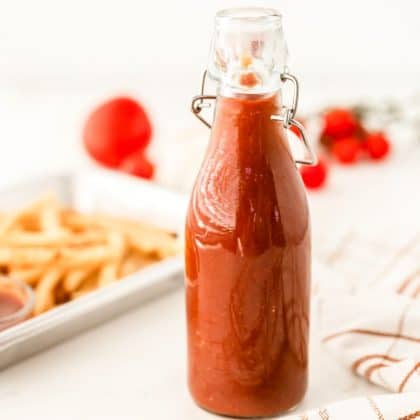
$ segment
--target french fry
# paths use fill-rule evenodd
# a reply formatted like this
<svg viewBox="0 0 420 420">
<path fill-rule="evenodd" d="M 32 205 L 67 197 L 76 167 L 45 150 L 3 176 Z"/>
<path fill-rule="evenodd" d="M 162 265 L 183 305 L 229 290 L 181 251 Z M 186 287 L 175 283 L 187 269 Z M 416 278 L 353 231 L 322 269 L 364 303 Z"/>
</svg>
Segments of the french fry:
<svg viewBox="0 0 420 420">
<path fill-rule="evenodd" d="M 20 230 L 16 230 L 7 235 L 0 237 L 0 246 L 3 245 L 15 247 L 57 247 L 68 241 L 69 235 L 62 231 L 34 232 L 25 232 Z"/>
<path fill-rule="evenodd" d="M 121 260 L 126 248 L 125 238 L 124 235 L 118 232 L 110 232 L 108 236 L 108 240 L 111 251 L 112 249 L 113 256 L 112 261 L 107 263 L 100 269 L 98 279 L 98 286 L 102 287 L 111 283 L 116 280 Z"/>
<path fill-rule="evenodd" d="M 71 293 L 78 289 L 83 282 L 97 267 L 95 265 L 85 268 L 79 268 L 68 272 L 64 278 L 63 283 L 63 288 L 66 292 Z"/>
<path fill-rule="evenodd" d="M 47 195 L 17 212 L 0 214 L 0 273 L 15 277 L 31 285 L 35 289 L 36 301 L 34 311 L 35 316 L 56 306 L 112 283 L 154 262 L 178 252 L 177 242 L 174 235 L 161 229 L 134 221 L 98 214 L 86 215 L 70 209 L 63 209 L 53 195 Z"/>
<path fill-rule="evenodd" d="M 63 284 L 63 282 L 59 282 L 59 283 L 55 289 L 54 293 L 55 297 L 55 305 L 59 305 L 67 302 L 70 298 L 70 293 L 64 289 Z"/>
<path fill-rule="evenodd" d="M 39 213 L 37 212 L 33 212 L 31 213 L 23 213 L 16 223 L 16 225 L 19 229 L 24 231 L 27 232 L 36 232 L 36 233 L 40 232 L 40 226 Z"/>
<path fill-rule="evenodd" d="M 157 259 L 143 256 L 137 253 L 132 253 L 126 257 L 123 261 L 120 266 L 120 271 L 119 269 L 118 277 L 125 277 L 132 274 L 142 268 L 157 261 Z"/>
<path fill-rule="evenodd" d="M 31 226 L 33 227 L 35 219 L 39 219 L 37 225 L 39 225 L 39 221 L 40 211 L 47 206 L 51 206 L 53 202 L 57 202 L 52 194 L 46 194 L 45 196 L 16 212 L 10 213 L 3 217 L 0 223 L 0 235 L 4 235 L 6 233 L 20 222 L 24 224 L 31 220 Z"/>
<path fill-rule="evenodd" d="M 42 232 L 26 232 L 21 230 L 11 231 L 8 235 L 0 236 L 0 246 L 5 245 L 15 247 L 55 247 L 66 246 L 70 247 L 75 246 L 89 245 L 102 244 L 106 242 L 106 236 L 105 232 L 96 230 L 76 234 L 68 232 L 62 229 L 63 230 L 57 230 Z"/>
<path fill-rule="evenodd" d="M 114 262 L 106 264 L 100 269 L 98 277 L 98 286 L 101 287 L 105 286 L 113 282 L 117 279 L 118 266 L 118 262 Z"/>
<path fill-rule="evenodd" d="M 75 291 L 71 294 L 71 298 L 74 299 L 86 295 L 86 294 L 91 292 L 97 288 L 98 286 L 98 276 L 96 271 L 89 276 L 84 281 L 80 287 Z"/>
<path fill-rule="evenodd" d="M 28 268 L 13 268 L 13 267 L 9 270 L 8 275 L 14 278 L 21 280 L 30 285 L 34 286 L 45 271 L 47 269 L 42 265 Z"/>
<path fill-rule="evenodd" d="M 109 229 L 113 229 L 125 233 L 140 251 L 140 252 L 151 253 L 158 251 L 158 253 L 166 256 L 172 255 L 178 251 L 175 245 L 176 242 L 172 233 L 166 231 L 156 227 L 137 222 L 115 218 L 98 214 L 90 216 L 76 214 L 71 212 L 66 215 L 66 220 L 69 225 L 78 228 L 89 225 L 100 226 Z"/>
<path fill-rule="evenodd" d="M 18 213 L 14 213 L 16 214 L 11 214 L 4 217 L 0 222 L 0 235 L 2 236 L 6 234 L 8 230 L 10 230 L 13 225 L 19 220 L 20 214 Z"/>
<path fill-rule="evenodd" d="M 59 232 L 61 229 L 60 217 L 59 212 L 59 207 L 55 197 L 47 197 L 41 209 L 40 218 L 40 226 L 42 231 Z"/>
<path fill-rule="evenodd" d="M 169 236 L 169 235 L 165 237 L 161 235 L 155 237 L 151 235 L 144 232 L 129 232 L 128 235 L 130 245 L 136 250 L 140 253 L 152 256 L 154 255 L 162 259 L 171 256 L 176 255 L 178 252 L 176 242 L 173 238 Z"/>
<path fill-rule="evenodd" d="M 107 236 L 107 241 L 115 256 L 115 258 L 118 258 L 122 256 L 125 250 L 126 245 L 125 236 L 125 235 L 117 231 L 110 231 Z"/>
<path fill-rule="evenodd" d="M 94 227 L 98 227 L 98 223 L 95 223 L 95 219 L 87 215 L 79 213 L 73 210 L 69 209 L 65 209 L 61 215 L 61 220 L 63 224 L 72 230 L 76 232 L 80 232 L 88 230 Z"/>
<path fill-rule="evenodd" d="M 75 246 L 83 246 L 103 244 L 106 243 L 107 239 L 106 233 L 104 231 L 95 229 L 96 230 L 90 229 L 92 230 L 87 230 L 83 232 L 77 233 L 72 233 L 66 241 L 66 245 L 70 247 Z"/>
<path fill-rule="evenodd" d="M 97 246 L 81 247 L 67 248 L 63 248 L 60 252 L 60 262 L 63 267 L 68 268 L 81 268 L 93 265 L 98 265 L 114 257 L 114 250 L 108 245 L 101 245 Z M 1 257 L 0 260 L 1 263 Z"/>
<path fill-rule="evenodd" d="M 32 266 L 37 265 L 44 265 L 54 260 L 57 255 L 57 250 L 53 249 L 35 248 L 35 247 L 19 249 L 20 248 L 6 247 L 0 247 L 0 265 Z"/>
<path fill-rule="evenodd" d="M 55 266 L 48 269 L 40 279 L 36 288 L 36 298 L 34 310 L 34 315 L 40 314 L 53 307 L 55 303 L 54 290 L 58 283 L 62 274 L 61 268 Z"/>
</svg>

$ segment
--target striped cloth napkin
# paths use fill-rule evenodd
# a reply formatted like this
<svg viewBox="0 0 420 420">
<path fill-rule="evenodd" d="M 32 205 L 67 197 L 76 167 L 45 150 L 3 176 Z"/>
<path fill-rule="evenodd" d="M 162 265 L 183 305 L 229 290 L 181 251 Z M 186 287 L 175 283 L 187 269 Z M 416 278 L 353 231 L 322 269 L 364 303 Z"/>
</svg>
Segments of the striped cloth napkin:
<svg viewBox="0 0 420 420">
<path fill-rule="evenodd" d="M 393 392 L 420 391 L 420 234 L 402 235 L 398 236 L 388 233 L 380 239 L 349 232 L 324 242 L 317 250 L 317 257 L 322 262 L 314 267 L 314 284 L 315 306 L 325 346 L 352 371 L 369 381 Z"/>
<path fill-rule="evenodd" d="M 383 395 L 374 397 L 351 399 L 334 403 L 324 408 L 313 410 L 302 414 L 285 417 L 284 420 L 356 420 L 412 420 L 420 418 L 420 392 L 410 393 L 387 395 Z"/>
<path fill-rule="evenodd" d="M 420 419 L 420 233 L 410 233 L 403 235 L 399 232 L 388 231 L 371 235 L 352 232 L 347 232 L 329 237 L 315 238 L 315 250 L 316 261 L 313 268 L 313 284 L 314 306 L 324 346 L 351 371 L 371 382 L 393 392 L 393 394 L 345 400 L 314 410 L 288 417 L 289 420 L 329 420 L 340 419 L 405 420 Z"/>
</svg>

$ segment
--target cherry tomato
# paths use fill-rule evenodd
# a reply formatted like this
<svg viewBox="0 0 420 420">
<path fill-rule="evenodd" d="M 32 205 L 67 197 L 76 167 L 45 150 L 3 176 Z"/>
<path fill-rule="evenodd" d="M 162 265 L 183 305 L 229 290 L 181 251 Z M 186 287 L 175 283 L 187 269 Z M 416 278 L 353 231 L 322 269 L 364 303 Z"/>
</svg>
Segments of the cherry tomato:
<svg viewBox="0 0 420 420">
<path fill-rule="evenodd" d="M 337 108 L 327 111 L 324 116 L 324 120 L 323 135 L 330 138 L 337 139 L 352 136 L 358 128 L 359 125 L 357 120 L 353 113 L 350 110 Z"/>
<path fill-rule="evenodd" d="M 361 144 L 360 140 L 354 137 L 349 137 L 337 140 L 332 144 L 332 152 L 339 162 L 346 164 L 351 164 L 355 162 L 359 156 L 359 152 L 361 151 Z"/>
<path fill-rule="evenodd" d="M 129 156 L 123 161 L 119 168 L 122 171 L 141 178 L 148 179 L 152 179 L 154 174 L 155 168 L 154 166 L 148 159 L 144 154 L 142 150 Z"/>
<path fill-rule="evenodd" d="M 381 160 L 387 156 L 390 150 L 390 142 L 386 136 L 383 133 L 380 132 L 376 133 L 372 133 L 367 136 L 365 140 L 365 146 L 368 153 L 371 158 L 375 160 Z"/>
<path fill-rule="evenodd" d="M 326 163 L 323 159 L 320 159 L 317 165 L 313 166 L 301 166 L 299 170 L 303 181 L 306 187 L 310 189 L 317 189 L 321 187 L 325 184 L 327 177 L 328 173 L 328 169 Z"/>
<path fill-rule="evenodd" d="M 106 166 L 114 168 L 119 166 L 126 157 L 146 147 L 150 141 L 152 129 L 150 121 L 144 109 L 139 103 L 132 99 L 127 97 L 120 97 L 109 100 L 98 107 L 89 117 L 85 125 L 83 137 L 85 146 L 89 154 L 96 160 Z"/>
</svg>

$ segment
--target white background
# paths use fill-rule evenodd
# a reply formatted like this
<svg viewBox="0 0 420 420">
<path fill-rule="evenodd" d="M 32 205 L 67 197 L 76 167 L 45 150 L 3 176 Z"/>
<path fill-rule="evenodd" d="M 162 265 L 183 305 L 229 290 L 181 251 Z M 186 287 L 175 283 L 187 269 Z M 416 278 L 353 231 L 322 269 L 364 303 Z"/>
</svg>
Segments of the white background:
<svg viewBox="0 0 420 420">
<path fill-rule="evenodd" d="M 301 104 L 303 108 L 332 100 L 345 101 L 350 98 L 382 98 L 396 94 L 406 96 L 419 91 L 420 57 L 418 46 L 420 39 L 420 2 L 413 0 L 357 0 L 347 1 L 325 0 L 230 1 L 212 0 L 145 1 L 141 0 L 78 0 L 68 1 L 46 0 L 0 0 L 0 133 L 2 178 L 8 180 L 31 173 L 77 167 L 84 160 L 80 141 L 82 126 L 87 114 L 98 101 L 119 93 L 128 93 L 142 100 L 152 115 L 155 129 L 155 161 L 161 159 L 163 151 L 174 143 L 174 136 L 181 128 L 193 124 L 189 111 L 190 97 L 198 92 L 200 76 L 205 66 L 213 24 L 213 16 L 217 9 L 235 5 L 273 6 L 283 12 L 285 29 L 291 55 L 291 68 L 300 78 L 302 86 Z"/>
<path fill-rule="evenodd" d="M 236 5 L 253 5 L 274 7 L 282 12 L 295 70 L 308 80 L 308 88 L 316 88 L 314 76 L 348 82 L 362 75 L 374 83 L 377 75 L 389 76 L 389 83 L 394 86 L 408 81 L 392 79 L 395 74 L 418 75 L 420 70 L 418 47 L 420 32 L 418 21 L 420 10 L 419 2 L 415 0 L 363 0 L 341 1 L 330 0 L 224 1 L 219 0 L 205 1 L 188 0 L 168 1 L 121 0 L 117 1 L 83 0 L 66 1 L 40 0 L 33 2 L 22 0 L 1 0 L 0 5 L 0 79 L 2 88 L 30 89 L 38 91 L 55 88 L 84 89 L 99 87 L 105 89 L 136 88 L 140 91 L 164 86 L 169 90 L 182 82 L 188 95 L 193 86 L 190 76 L 197 77 L 206 60 L 214 13 L 220 8 Z M 155 79 L 150 86 L 145 86 L 144 77 L 148 80 Z"/>
</svg>

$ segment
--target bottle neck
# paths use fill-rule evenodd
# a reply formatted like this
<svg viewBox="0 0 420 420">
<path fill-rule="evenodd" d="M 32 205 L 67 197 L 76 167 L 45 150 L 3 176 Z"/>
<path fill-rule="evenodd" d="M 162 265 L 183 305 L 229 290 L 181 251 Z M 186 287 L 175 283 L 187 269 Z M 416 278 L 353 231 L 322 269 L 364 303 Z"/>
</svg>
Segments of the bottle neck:
<svg viewBox="0 0 420 420">
<path fill-rule="evenodd" d="M 211 146 L 213 153 L 216 148 L 222 152 L 221 160 L 234 153 L 238 153 L 241 155 L 259 155 L 262 161 L 265 160 L 264 156 L 272 150 L 272 146 L 276 148 L 281 144 L 285 145 L 284 150 L 288 153 L 288 146 L 286 136 L 282 127 L 277 121 L 272 120 L 272 116 L 278 114 L 281 108 L 280 102 L 281 98 L 278 92 L 264 95 L 248 94 L 237 94 L 226 96 L 224 92 L 218 96 L 217 101 L 214 120 L 212 127 Z M 250 160 L 255 163 L 257 159 Z"/>
<path fill-rule="evenodd" d="M 217 88 L 217 97 L 233 98 L 242 99 L 248 101 L 258 101 L 265 98 L 276 97 L 277 102 L 281 102 L 281 89 L 279 85 L 277 88 L 272 88 L 259 92 L 251 92 L 247 89 L 243 89 L 231 86 L 227 84 L 219 84 Z"/>
</svg>

